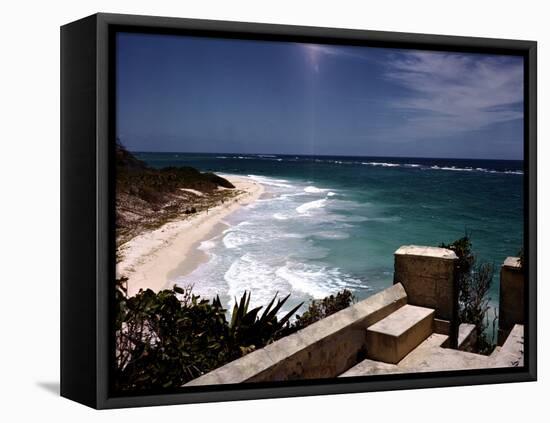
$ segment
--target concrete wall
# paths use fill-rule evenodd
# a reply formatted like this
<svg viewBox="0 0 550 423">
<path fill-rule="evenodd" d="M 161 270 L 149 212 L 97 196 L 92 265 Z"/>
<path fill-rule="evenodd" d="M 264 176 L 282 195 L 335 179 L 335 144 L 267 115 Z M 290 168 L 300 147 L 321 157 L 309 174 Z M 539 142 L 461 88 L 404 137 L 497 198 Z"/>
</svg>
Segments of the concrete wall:
<svg viewBox="0 0 550 423">
<path fill-rule="evenodd" d="M 520 266 L 519 258 L 515 257 L 508 257 L 504 262 L 501 268 L 500 277 L 499 325 L 499 331 L 498 342 L 500 346 L 508 336 L 515 324 L 524 324 L 525 316 L 524 304 L 525 286 L 524 274 Z"/>
<path fill-rule="evenodd" d="M 335 377 L 347 370 L 363 358 L 366 340 L 366 328 L 387 316 L 407 303 L 407 294 L 401 284 L 396 284 L 358 303 L 263 348 L 225 365 L 190 382 L 186 386 L 286 380 Z"/>
<path fill-rule="evenodd" d="M 457 257 L 453 251 L 444 248 L 410 245 L 400 247 L 394 254 L 394 283 L 402 283 L 407 293 L 409 304 L 435 309 L 435 318 L 439 321 L 449 321 L 449 346 L 456 349 L 458 340 L 458 290 L 455 284 L 455 269 Z"/>
<path fill-rule="evenodd" d="M 453 251 L 442 248 L 410 245 L 400 247 L 394 254 L 395 263 L 394 268 L 394 283 L 401 283 L 406 290 L 409 304 L 426 307 L 435 309 L 435 318 L 451 321 L 457 308 L 455 297 L 454 273 L 457 256 Z"/>
</svg>

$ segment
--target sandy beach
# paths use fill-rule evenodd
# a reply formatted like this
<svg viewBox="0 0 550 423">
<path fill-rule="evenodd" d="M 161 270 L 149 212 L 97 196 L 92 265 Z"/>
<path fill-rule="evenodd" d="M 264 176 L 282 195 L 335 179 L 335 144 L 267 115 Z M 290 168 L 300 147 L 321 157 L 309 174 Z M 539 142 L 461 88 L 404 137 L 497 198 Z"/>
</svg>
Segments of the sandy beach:
<svg viewBox="0 0 550 423">
<path fill-rule="evenodd" d="M 128 278 L 128 295 L 133 296 L 141 289 L 151 289 L 156 292 L 168 287 L 169 276 L 176 270 L 180 274 L 188 274 L 207 259 L 207 255 L 195 248 L 218 228 L 223 227 L 223 219 L 227 216 L 241 207 L 256 201 L 264 191 L 262 184 L 245 177 L 223 176 L 233 184 L 240 193 L 229 201 L 211 209 L 207 212 L 203 212 L 168 223 L 155 230 L 145 232 L 137 236 L 120 246 L 118 253 L 121 259 L 117 264 L 117 277 L 123 276 Z"/>
</svg>

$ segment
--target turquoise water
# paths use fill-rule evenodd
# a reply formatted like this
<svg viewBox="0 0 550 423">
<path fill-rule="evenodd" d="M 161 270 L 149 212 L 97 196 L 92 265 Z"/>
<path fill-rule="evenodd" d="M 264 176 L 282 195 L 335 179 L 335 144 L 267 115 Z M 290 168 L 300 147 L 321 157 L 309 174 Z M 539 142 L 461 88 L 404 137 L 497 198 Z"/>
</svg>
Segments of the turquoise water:
<svg viewBox="0 0 550 423">
<path fill-rule="evenodd" d="M 244 290 L 251 290 L 253 304 L 265 304 L 277 291 L 281 294 L 292 293 L 290 306 L 300 301 L 327 296 L 344 288 L 351 289 L 359 300 L 391 285 L 393 280 L 393 253 L 399 246 L 407 244 L 434 245 L 455 240 L 468 231 L 471 235 L 474 249 L 480 260 L 494 263 L 497 267 L 491 291 L 492 304 L 498 303 L 498 267 L 508 255 L 516 255 L 523 243 L 523 161 L 333 157 L 209 154 L 135 153 L 139 158 L 156 167 L 185 165 L 219 173 L 249 176 L 264 185 L 266 193 L 258 202 L 242 208 L 224 220 L 229 226 L 221 233 L 199 246 L 208 254 L 210 260 L 185 277 L 175 277 L 174 282 L 185 285 L 193 282 L 195 291 L 208 297 L 218 294 L 229 306 L 233 297 L 241 295 Z"/>
</svg>

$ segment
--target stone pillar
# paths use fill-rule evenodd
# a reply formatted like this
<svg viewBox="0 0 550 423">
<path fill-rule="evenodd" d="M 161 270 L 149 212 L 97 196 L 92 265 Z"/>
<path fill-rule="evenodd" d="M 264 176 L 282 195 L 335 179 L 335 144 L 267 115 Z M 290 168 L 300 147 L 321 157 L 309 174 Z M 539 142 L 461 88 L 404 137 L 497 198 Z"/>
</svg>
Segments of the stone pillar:
<svg viewBox="0 0 550 423">
<path fill-rule="evenodd" d="M 457 256 L 453 251 L 443 248 L 411 245 L 400 247 L 394 254 L 394 283 L 402 283 L 407 295 L 409 304 L 435 309 L 435 318 L 449 321 L 449 334 L 451 347 L 456 347 L 458 334 L 458 290 L 455 284 L 455 267 Z"/>
<path fill-rule="evenodd" d="M 501 268 L 500 277 L 499 323 L 498 344 L 502 345 L 515 324 L 524 324 L 525 315 L 524 304 L 524 288 L 525 284 L 523 271 L 520 265 L 519 257 L 507 257 Z"/>
</svg>

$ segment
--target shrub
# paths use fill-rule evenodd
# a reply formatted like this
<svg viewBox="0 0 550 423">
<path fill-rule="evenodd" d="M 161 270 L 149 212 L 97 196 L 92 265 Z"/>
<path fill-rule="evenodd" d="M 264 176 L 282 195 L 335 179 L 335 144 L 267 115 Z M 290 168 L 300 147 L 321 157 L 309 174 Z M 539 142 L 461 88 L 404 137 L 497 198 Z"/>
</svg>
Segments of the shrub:
<svg viewBox="0 0 550 423">
<path fill-rule="evenodd" d="M 228 345 L 222 341 L 229 336 L 225 318 L 225 311 L 217 302 L 211 303 L 192 294 L 190 290 L 175 289 L 165 290 L 155 294 L 152 290 L 140 291 L 135 297 L 127 298 L 118 289 L 117 298 L 116 329 L 115 388 L 124 391 L 177 387 L 218 365 L 218 363 L 231 360 L 234 356 Z"/>
<path fill-rule="evenodd" d="M 144 162 L 138 159 L 131 153 L 126 150 L 119 140 L 117 140 L 116 151 L 117 193 L 131 195 L 153 205 L 162 205 L 171 200 L 173 196 L 179 194 L 179 188 L 190 188 L 205 192 L 215 191 L 219 187 L 234 188 L 230 181 L 212 173 L 202 173 L 198 170 L 189 166 L 177 167 L 167 167 L 160 169 L 151 168 Z"/>
<path fill-rule="evenodd" d="M 489 337 L 487 330 L 489 326 L 489 319 L 488 315 L 490 298 L 488 294 L 492 281 L 494 272 L 494 268 L 493 264 L 487 263 L 478 263 L 476 258 L 472 251 L 472 245 L 469 234 L 466 235 L 450 244 L 441 244 L 440 247 L 449 249 L 455 252 L 458 258 L 456 268 L 457 282 L 459 291 L 458 295 L 459 317 L 459 323 L 467 323 L 474 324 L 476 328 L 476 343 L 478 352 L 487 354 L 491 352 L 496 344 L 494 338 L 495 333 L 494 328 L 496 317 L 493 321 L 493 338 Z"/>
<path fill-rule="evenodd" d="M 520 269 L 523 270 L 525 262 L 525 257 L 524 248 L 521 248 L 518 252 L 518 254 Z"/>
<path fill-rule="evenodd" d="M 155 293 L 151 290 L 142 290 L 134 297 L 127 297 L 126 278 L 116 280 L 115 313 L 115 336 L 116 342 L 114 376 L 114 389 L 119 392 L 159 391 L 178 387 L 199 376 L 294 332 L 349 306 L 355 299 L 348 289 L 320 300 L 312 300 L 306 312 L 291 323 L 290 318 L 304 303 L 298 304 L 281 318 L 277 317 L 290 295 L 280 299 L 275 296 L 266 307 L 249 308 L 251 293 L 245 292 L 240 299 L 235 301 L 230 320 L 226 320 L 226 311 L 217 297 L 210 301 L 193 294 L 191 287 L 184 289 L 177 286 Z"/>
<path fill-rule="evenodd" d="M 311 324 L 331 315 L 350 306 L 355 300 L 355 299 L 351 291 L 344 289 L 335 295 L 331 295 L 322 299 L 316 300 L 312 300 L 309 305 L 307 310 L 301 315 L 297 315 L 295 321 L 288 324 L 285 329 L 277 334 L 281 337 L 288 335 L 306 327 Z"/>
<path fill-rule="evenodd" d="M 207 173 L 203 173 L 203 177 L 211 182 L 215 183 L 219 186 L 226 188 L 235 188 L 235 186 L 230 182 L 224 178 L 221 177 L 213 173 L 209 172 Z"/>
<path fill-rule="evenodd" d="M 151 167 L 126 150 L 122 144 L 117 139 L 116 151 L 116 245 L 121 245 L 145 230 L 155 229 L 174 219 L 180 219 L 182 215 L 189 215 L 208 208 L 214 207 L 221 202 L 239 195 L 240 191 L 227 189 L 219 190 L 218 188 L 234 188 L 230 182 L 223 178 L 211 173 L 203 173 L 191 167 L 168 167 L 160 169 Z M 199 190 L 199 196 L 181 190 Z"/>
<path fill-rule="evenodd" d="M 193 294 L 191 288 L 183 289 L 179 287 L 154 293 L 150 290 L 141 291 L 135 296 L 127 298 L 124 279 L 117 280 L 115 319 L 115 334 L 116 342 L 114 380 L 116 391 L 160 390 L 180 387 L 188 381 L 267 344 L 277 338 L 277 334 L 288 322 L 290 318 L 302 304 L 297 305 L 279 321 L 277 314 L 290 296 L 280 299 L 275 296 L 259 317 L 258 314 L 263 307 L 259 307 L 249 310 L 250 294 L 245 292 L 240 300 L 235 302 L 230 323 L 226 319 L 226 312 L 218 297 L 210 301 Z"/>
</svg>

